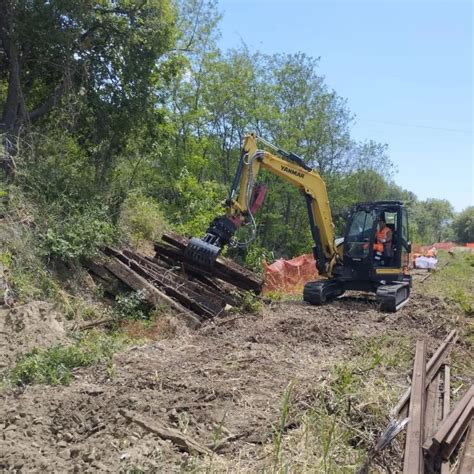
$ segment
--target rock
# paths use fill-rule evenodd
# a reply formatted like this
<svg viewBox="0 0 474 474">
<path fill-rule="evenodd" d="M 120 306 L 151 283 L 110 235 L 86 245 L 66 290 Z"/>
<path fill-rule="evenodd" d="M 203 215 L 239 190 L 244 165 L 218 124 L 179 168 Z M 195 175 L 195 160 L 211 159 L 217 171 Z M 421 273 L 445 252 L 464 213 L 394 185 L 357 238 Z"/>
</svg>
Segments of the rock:
<svg viewBox="0 0 474 474">
<path fill-rule="evenodd" d="M 92 463 L 95 459 L 94 454 L 94 450 L 89 453 L 85 453 L 82 457 L 83 461 L 87 463 Z"/>
<path fill-rule="evenodd" d="M 96 461 L 91 465 L 100 472 L 107 472 L 108 470 L 106 466 L 104 464 L 97 461 Z"/>
<path fill-rule="evenodd" d="M 78 447 L 74 447 L 70 449 L 70 456 L 71 458 L 75 458 L 79 456 L 80 452 L 80 449 Z"/>
<path fill-rule="evenodd" d="M 71 454 L 70 449 L 66 449 L 62 451 L 61 451 L 59 455 L 62 459 L 68 460 L 71 456 Z"/>
<path fill-rule="evenodd" d="M 74 437 L 71 433 L 67 432 L 63 435 L 64 440 L 68 442 L 69 442 L 73 441 Z"/>
<path fill-rule="evenodd" d="M 97 426 L 100 422 L 100 421 L 99 417 L 95 416 L 93 418 L 92 416 L 91 422 L 93 426 Z"/>
</svg>

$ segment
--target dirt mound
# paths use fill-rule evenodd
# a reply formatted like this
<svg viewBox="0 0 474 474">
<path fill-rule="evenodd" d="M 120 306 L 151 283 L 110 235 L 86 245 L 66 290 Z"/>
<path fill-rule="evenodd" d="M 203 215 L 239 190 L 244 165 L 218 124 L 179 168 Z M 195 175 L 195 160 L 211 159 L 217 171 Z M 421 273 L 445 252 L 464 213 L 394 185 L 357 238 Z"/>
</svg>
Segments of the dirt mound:
<svg viewBox="0 0 474 474">
<path fill-rule="evenodd" d="M 21 356 L 35 348 L 40 347 L 48 347 L 55 344 L 68 342 L 63 324 L 63 320 L 62 316 L 51 303 L 36 301 L 20 306 L 8 309 L 0 309 L 0 373 L 13 364 Z"/>
</svg>

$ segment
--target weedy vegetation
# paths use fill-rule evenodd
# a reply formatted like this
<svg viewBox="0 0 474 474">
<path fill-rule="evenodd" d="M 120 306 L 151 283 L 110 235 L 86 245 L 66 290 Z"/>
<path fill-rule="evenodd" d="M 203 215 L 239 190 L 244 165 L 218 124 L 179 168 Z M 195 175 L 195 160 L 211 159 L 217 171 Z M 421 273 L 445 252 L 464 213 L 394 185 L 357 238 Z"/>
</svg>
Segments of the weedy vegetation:
<svg viewBox="0 0 474 474">
<path fill-rule="evenodd" d="M 105 362 L 111 368 L 111 361 L 113 354 L 125 347 L 129 341 L 121 333 L 107 334 L 97 331 L 92 331 L 85 335 L 78 337 L 74 343 L 68 346 L 58 345 L 45 349 L 35 349 L 23 357 L 12 370 L 8 376 L 6 382 L 14 386 L 22 386 L 34 383 L 56 385 L 67 385 L 72 381 L 74 369 Z"/>
<path fill-rule="evenodd" d="M 447 303 L 453 305 L 462 310 L 465 315 L 469 317 L 474 316 L 474 254 L 467 249 L 463 250 L 461 247 L 461 250 L 455 252 L 453 257 L 445 251 L 439 251 L 439 257 L 438 270 L 427 280 L 423 283 L 423 287 L 426 291 L 428 295 L 437 296 L 442 296 Z"/>
</svg>

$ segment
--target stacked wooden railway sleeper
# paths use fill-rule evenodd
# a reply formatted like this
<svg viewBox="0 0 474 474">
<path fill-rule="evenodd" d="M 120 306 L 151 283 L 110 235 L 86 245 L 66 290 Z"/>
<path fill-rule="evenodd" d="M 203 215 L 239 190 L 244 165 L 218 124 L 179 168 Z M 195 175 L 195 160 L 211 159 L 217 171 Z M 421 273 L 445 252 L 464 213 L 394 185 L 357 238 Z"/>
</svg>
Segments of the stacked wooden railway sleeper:
<svg viewBox="0 0 474 474">
<path fill-rule="evenodd" d="M 185 237 L 172 233 L 165 233 L 162 238 L 162 242 L 155 244 L 155 257 L 146 256 L 132 249 L 119 250 L 111 247 L 104 247 L 102 257 L 93 260 L 89 259 L 84 263 L 95 280 L 101 284 L 105 291 L 114 296 L 128 290 L 140 291 L 144 298 L 150 306 L 157 306 L 161 304 L 167 304 L 175 309 L 177 314 L 191 327 L 197 327 L 206 319 L 220 315 L 231 306 L 239 306 L 243 300 L 246 291 L 251 291 L 256 294 L 260 293 L 263 283 L 263 278 L 228 259 L 218 257 L 212 276 L 186 260 L 185 251 L 188 241 Z"/>
<path fill-rule="evenodd" d="M 455 405 L 451 406 L 450 368 L 448 358 L 451 347 L 457 342 L 458 336 L 455 329 L 448 334 L 443 342 L 430 359 L 426 363 L 426 345 L 424 341 L 417 341 L 411 386 L 403 396 L 393 411 L 394 416 L 408 419 L 404 459 L 404 473 L 436 473 L 447 474 L 451 472 L 451 462 L 456 456 L 458 468 L 455 472 L 472 474 L 474 470 L 474 429 L 473 425 L 474 405 L 474 385 L 464 388 L 463 395 Z"/>
</svg>

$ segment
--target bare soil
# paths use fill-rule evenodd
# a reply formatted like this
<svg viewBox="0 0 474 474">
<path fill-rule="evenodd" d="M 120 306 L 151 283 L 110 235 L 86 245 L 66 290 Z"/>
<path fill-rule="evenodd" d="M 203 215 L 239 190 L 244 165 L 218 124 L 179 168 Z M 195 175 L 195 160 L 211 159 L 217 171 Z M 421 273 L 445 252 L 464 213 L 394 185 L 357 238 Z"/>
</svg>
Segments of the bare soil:
<svg viewBox="0 0 474 474">
<path fill-rule="evenodd" d="M 396 314 L 384 314 L 377 311 L 374 302 L 363 297 L 348 297 L 327 306 L 313 307 L 297 301 L 266 304 L 261 315 L 231 314 L 208 322 L 197 331 L 181 330 L 171 337 L 132 348 L 115 356 L 113 368 L 95 367 L 77 370 L 73 384 L 66 387 L 30 386 L 23 390 L 0 392 L 0 469 L 30 472 L 128 472 L 139 469 L 173 472 L 208 466 L 218 470 L 221 465 L 234 472 L 262 470 L 268 465 L 266 444 L 271 441 L 279 416 L 282 396 L 289 382 L 294 382 L 293 405 L 304 410 L 311 402 L 313 392 L 336 362 L 349 361 L 357 349 L 354 336 L 367 337 L 386 334 L 405 334 L 413 340 L 424 337 L 432 352 L 451 328 L 444 304 L 436 299 L 427 299 L 415 294 L 409 304 Z M 204 446 L 214 444 L 217 432 L 220 438 L 230 438 L 211 459 L 190 455 L 169 442 L 127 420 L 118 412 L 122 408 L 186 433 Z M 407 373 L 391 375 L 401 394 L 407 386 Z M 0 347 L 2 353 L 12 347 L 9 343 Z M 53 339 L 60 342 L 64 335 L 58 332 Z M 44 338 L 43 327 L 37 326 Z"/>
<path fill-rule="evenodd" d="M 9 367 L 21 356 L 29 352 L 35 348 L 47 347 L 57 344 L 65 344 L 69 341 L 65 330 L 63 317 L 59 311 L 50 303 L 42 301 L 36 301 L 17 307 L 0 309 L 0 374 Z"/>
</svg>

